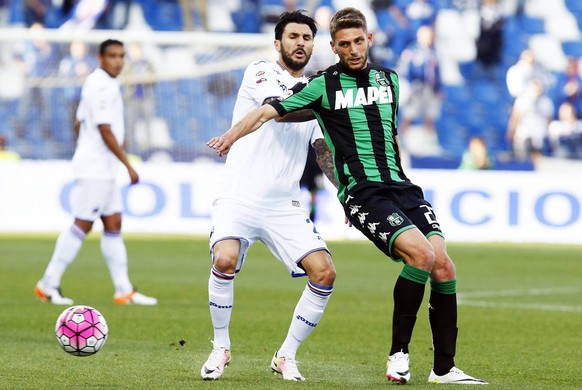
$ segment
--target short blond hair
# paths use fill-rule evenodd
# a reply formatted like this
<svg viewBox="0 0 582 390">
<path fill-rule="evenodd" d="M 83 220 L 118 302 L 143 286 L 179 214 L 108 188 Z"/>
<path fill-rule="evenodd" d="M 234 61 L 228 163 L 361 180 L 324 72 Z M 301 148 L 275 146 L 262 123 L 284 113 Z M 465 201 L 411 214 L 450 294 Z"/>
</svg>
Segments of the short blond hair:
<svg viewBox="0 0 582 390">
<path fill-rule="evenodd" d="M 366 19 L 363 13 L 357 9 L 350 7 L 346 7 L 336 12 L 333 16 L 330 22 L 329 27 L 331 37 L 334 38 L 337 31 L 350 28 L 360 28 L 367 32 L 367 24 Z"/>
</svg>

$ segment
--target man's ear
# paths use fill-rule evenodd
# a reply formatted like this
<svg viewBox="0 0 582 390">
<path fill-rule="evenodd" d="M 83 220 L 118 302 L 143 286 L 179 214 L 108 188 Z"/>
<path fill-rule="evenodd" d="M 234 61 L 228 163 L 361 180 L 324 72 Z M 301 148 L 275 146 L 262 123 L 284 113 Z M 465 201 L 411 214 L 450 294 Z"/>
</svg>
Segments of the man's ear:
<svg viewBox="0 0 582 390">
<path fill-rule="evenodd" d="M 277 40 L 274 41 L 274 46 L 277 52 L 280 52 L 281 50 L 281 41 Z"/>
</svg>

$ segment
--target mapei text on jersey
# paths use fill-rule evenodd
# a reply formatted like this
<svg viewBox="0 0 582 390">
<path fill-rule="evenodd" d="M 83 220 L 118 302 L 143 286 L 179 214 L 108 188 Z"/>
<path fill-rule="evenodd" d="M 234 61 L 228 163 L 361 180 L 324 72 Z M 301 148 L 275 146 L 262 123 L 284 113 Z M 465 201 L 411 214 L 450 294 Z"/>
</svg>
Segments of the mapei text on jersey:
<svg viewBox="0 0 582 390">
<path fill-rule="evenodd" d="M 340 90 L 336 91 L 335 110 L 365 105 L 370 105 L 376 102 L 380 104 L 389 104 L 393 102 L 393 97 L 391 89 L 387 86 L 370 86 L 366 88 L 361 87 L 356 90 L 356 93 L 354 97 L 354 89 L 349 89 L 345 91 Z"/>
</svg>

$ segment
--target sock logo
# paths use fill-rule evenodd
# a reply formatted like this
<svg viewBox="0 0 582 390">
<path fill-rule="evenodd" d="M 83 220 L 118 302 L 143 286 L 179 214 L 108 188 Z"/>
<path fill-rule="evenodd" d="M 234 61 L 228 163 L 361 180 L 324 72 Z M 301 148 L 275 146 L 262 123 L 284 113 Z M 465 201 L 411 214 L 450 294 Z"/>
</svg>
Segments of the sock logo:
<svg viewBox="0 0 582 390">
<path fill-rule="evenodd" d="M 309 326 L 314 327 L 318 324 L 314 323 L 313 323 L 307 320 L 301 316 L 299 315 L 297 315 L 296 318 L 297 319 L 303 322 Z"/>
<path fill-rule="evenodd" d="M 232 305 L 226 305 L 228 306 L 220 305 L 219 305 L 211 301 L 209 302 L 209 306 L 211 306 L 215 307 L 219 309 L 231 309 L 232 307 Z"/>
</svg>

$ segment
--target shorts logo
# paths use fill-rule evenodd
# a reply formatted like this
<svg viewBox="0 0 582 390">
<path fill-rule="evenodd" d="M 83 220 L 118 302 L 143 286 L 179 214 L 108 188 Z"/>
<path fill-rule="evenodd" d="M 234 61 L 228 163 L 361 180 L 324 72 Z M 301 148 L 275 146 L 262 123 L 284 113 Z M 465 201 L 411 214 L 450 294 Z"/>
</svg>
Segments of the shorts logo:
<svg viewBox="0 0 582 390">
<path fill-rule="evenodd" d="M 352 199 L 354 198 L 350 195 L 348 195 L 345 201 L 347 203 Z"/>
<path fill-rule="evenodd" d="M 374 223 L 370 222 L 369 224 L 368 222 L 368 228 L 371 233 L 374 234 L 376 233 L 376 227 L 381 223 Z"/>
<path fill-rule="evenodd" d="M 292 206 L 295 207 L 300 207 L 300 202 L 295 200 L 292 200 Z"/>
<path fill-rule="evenodd" d="M 358 215 L 359 221 L 361 225 L 364 225 L 366 217 L 369 213 L 358 213 Z"/>
<path fill-rule="evenodd" d="M 387 219 L 391 226 L 397 226 L 402 224 L 403 223 L 403 219 L 398 213 L 394 213 L 390 215 L 389 215 Z"/>
<path fill-rule="evenodd" d="M 358 212 L 361 207 L 360 205 L 352 205 L 354 206 L 349 206 L 350 210 L 350 215 L 354 215 Z"/>
<path fill-rule="evenodd" d="M 387 243 L 388 237 L 390 234 L 390 232 L 383 232 L 379 233 L 379 238 L 385 243 Z"/>
</svg>

